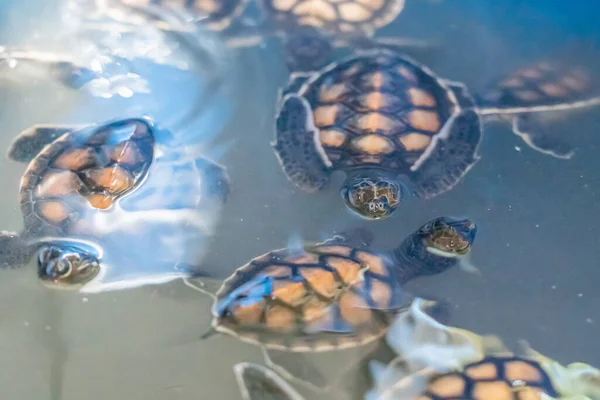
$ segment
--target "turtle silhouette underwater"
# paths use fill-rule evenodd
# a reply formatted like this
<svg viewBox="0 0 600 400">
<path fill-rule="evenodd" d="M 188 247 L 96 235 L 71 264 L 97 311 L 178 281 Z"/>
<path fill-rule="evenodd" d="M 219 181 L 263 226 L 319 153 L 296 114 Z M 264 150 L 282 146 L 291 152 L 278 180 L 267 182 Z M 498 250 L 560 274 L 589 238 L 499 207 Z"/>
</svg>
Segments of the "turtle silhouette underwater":
<svg viewBox="0 0 600 400">
<path fill-rule="evenodd" d="M 390 45 L 400 48 L 425 48 L 431 46 L 426 41 L 408 38 L 394 37 L 374 38 L 375 32 L 395 20 L 404 8 L 405 0 L 380 0 L 376 1 L 354 0 L 259 0 L 255 2 L 260 16 L 258 19 L 245 14 L 250 3 L 246 0 L 198 0 L 190 2 L 171 2 L 164 0 L 153 1 L 147 0 L 111 0 L 109 10 L 115 10 L 109 14 L 118 16 L 126 21 L 133 21 L 132 16 L 141 16 L 139 23 L 149 22 L 166 31 L 178 31 L 197 34 L 189 22 L 209 30 L 220 32 L 229 48 L 253 47 L 270 37 L 276 37 L 283 42 L 286 55 L 286 62 L 290 70 L 311 70 L 322 67 L 330 61 L 336 47 L 359 46 L 370 46 L 374 43 Z"/>
<path fill-rule="evenodd" d="M 361 51 L 312 73 L 294 74 L 287 87 L 283 89 L 276 114 L 276 135 L 272 146 L 286 176 L 294 185 L 306 193 L 314 193 L 325 187 L 334 171 L 344 171 L 347 177 L 340 192 L 346 205 L 353 212 L 366 219 L 381 219 L 390 216 L 399 206 L 406 195 L 412 193 L 418 198 L 429 199 L 451 190 L 479 160 L 478 148 L 482 137 L 482 123 L 489 119 L 508 118 L 514 120 L 513 131 L 534 149 L 561 158 L 571 158 L 572 150 L 568 144 L 548 134 L 532 114 L 546 111 L 575 109 L 600 104 L 597 88 L 578 68 L 549 70 L 544 63 L 537 69 L 530 68 L 518 72 L 520 80 L 504 80 L 481 95 L 472 95 L 465 85 L 441 78 L 429 68 L 406 56 L 387 48 Z"/>
<path fill-rule="evenodd" d="M 549 398 L 594 400 L 600 398 L 600 370 L 590 365 L 578 362 L 565 366 L 535 351 L 525 344 L 523 352 L 519 353 L 510 352 L 498 337 L 492 335 L 482 336 L 459 328 L 442 325 L 427 314 L 427 308 L 431 303 L 417 297 L 407 312 L 400 315 L 388 332 L 388 342 L 401 356 L 387 366 L 377 361 L 371 361 L 370 367 L 374 382 L 374 388 L 365 394 L 365 400 L 420 399 L 426 400 L 459 398 L 485 400 L 490 399 L 538 399 Z"/>
<path fill-rule="evenodd" d="M 14 140 L 8 152 L 10 160 L 30 162 L 21 180 L 20 201 L 25 228 L 21 234 L 3 232 L 0 236 L 0 268 L 24 267 L 37 252 L 38 276 L 45 285 L 54 288 L 74 288 L 87 292 L 134 287 L 152 283 L 156 284 L 191 275 L 186 266 L 193 265 L 206 249 L 205 241 L 213 232 L 222 204 L 228 199 L 229 179 L 225 168 L 202 156 L 186 155 L 182 147 L 170 147 L 171 132 L 157 127 L 149 117 L 119 119 L 99 124 L 77 126 L 39 125 L 24 131 Z"/>
<path fill-rule="evenodd" d="M 238 269 L 224 281 L 214 296 L 212 328 L 204 338 L 220 332 L 269 350 L 280 350 L 288 352 L 321 352 L 354 347 L 371 343 L 384 335 L 392 318 L 403 306 L 406 296 L 402 288 L 404 283 L 416 277 L 437 274 L 457 265 L 469 271 L 475 269 L 467 261 L 476 233 L 476 225 L 468 220 L 440 217 L 427 222 L 392 251 L 380 251 L 369 248 L 373 237 L 368 230 L 359 228 L 337 236 L 327 241 L 298 248 L 274 250 L 254 259 Z"/>
</svg>

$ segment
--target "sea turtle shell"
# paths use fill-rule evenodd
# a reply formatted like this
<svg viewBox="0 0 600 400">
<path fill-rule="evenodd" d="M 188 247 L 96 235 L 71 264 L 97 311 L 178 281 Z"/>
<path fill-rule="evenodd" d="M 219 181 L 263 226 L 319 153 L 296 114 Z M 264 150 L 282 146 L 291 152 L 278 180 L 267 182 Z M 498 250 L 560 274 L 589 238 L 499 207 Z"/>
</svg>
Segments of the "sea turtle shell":
<svg viewBox="0 0 600 400">
<path fill-rule="evenodd" d="M 315 125 L 319 132 L 319 141 L 334 169 L 374 165 L 400 172 L 407 172 L 427 151 L 446 122 L 458 108 L 456 96 L 446 83 L 427 68 L 413 61 L 390 52 L 380 52 L 375 55 L 359 54 L 325 68 L 310 79 L 299 88 L 298 95 L 304 96 L 312 108 Z"/>
<path fill-rule="evenodd" d="M 51 232 L 61 236 L 77 229 L 78 222 L 82 221 L 90 210 L 108 210 L 121 198 L 132 192 L 143 181 L 154 158 L 154 144 L 155 140 L 152 129 L 144 119 L 131 119 L 120 123 L 97 126 L 75 134 L 66 133 L 45 147 L 29 164 L 22 178 L 20 187 L 21 209 L 24 219 L 26 232 L 30 235 L 36 234 L 40 231 L 47 233 Z"/>
<path fill-rule="evenodd" d="M 452 372 L 434 377 L 429 383 L 425 391 L 419 399 L 424 400 L 460 398 L 475 399 L 511 399 L 520 400 L 541 399 L 540 393 L 553 397 L 560 396 L 546 372 L 536 360 L 515 356 L 505 356 L 489 356 L 479 361 L 466 365 L 462 371 Z"/>
<path fill-rule="evenodd" d="M 376 29 L 386 25 L 393 21 L 404 8 L 404 0 L 259 0 L 259 4 L 267 15 L 280 24 L 287 24 L 291 22 L 297 25 L 314 27 L 326 32 L 336 34 L 372 33 Z"/>
<path fill-rule="evenodd" d="M 547 398 L 597 398 L 600 394 L 600 370 L 583 363 L 574 363 L 564 366 L 526 346 L 518 355 L 510 351 L 499 338 L 493 335 L 481 336 L 473 332 L 441 324 L 425 312 L 432 303 L 416 297 L 407 311 L 399 315 L 388 331 L 387 338 L 388 345 L 400 356 L 387 366 L 375 360 L 369 363 L 375 387 L 364 395 L 365 400 L 416 398 L 423 400 L 477 399 L 536 400 Z"/>
<path fill-rule="evenodd" d="M 560 63 L 556 61 L 541 61 L 520 69 L 490 85 L 480 98 L 479 103 L 482 108 L 492 107 L 499 112 L 522 109 L 524 111 L 546 110 L 551 111 L 558 108 L 567 108 L 582 105 L 588 100 L 597 102 L 597 94 L 599 90 L 598 83 L 590 74 L 589 70 L 577 65 Z"/>
<path fill-rule="evenodd" d="M 212 311 L 214 316 L 213 326 L 217 331 L 229 333 L 243 341 L 262 345 L 266 348 L 293 351 L 324 351 L 352 347 L 370 342 L 382 336 L 392 317 L 384 311 L 397 308 L 401 301 L 400 283 L 394 275 L 390 260 L 367 250 L 360 250 L 342 245 L 318 244 L 299 252 L 286 249 L 273 251 L 254 259 L 239 269 L 225 281 L 216 294 L 216 300 Z"/>
<path fill-rule="evenodd" d="M 201 19 L 203 25 L 212 30 L 219 31 L 226 29 L 239 15 L 241 15 L 249 0 L 115 0 L 129 6 L 138 7 L 157 6 L 188 11 L 192 15 Z"/>
</svg>

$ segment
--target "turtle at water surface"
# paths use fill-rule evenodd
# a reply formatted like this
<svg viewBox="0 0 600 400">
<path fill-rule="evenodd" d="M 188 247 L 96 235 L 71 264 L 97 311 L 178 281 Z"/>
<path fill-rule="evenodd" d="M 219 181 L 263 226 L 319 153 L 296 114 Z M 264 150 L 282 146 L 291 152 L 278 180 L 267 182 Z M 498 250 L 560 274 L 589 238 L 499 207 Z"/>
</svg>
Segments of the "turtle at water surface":
<svg viewBox="0 0 600 400">
<path fill-rule="evenodd" d="M 187 274 L 175 267 L 190 250 L 179 247 L 189 238 L 194 241 L 193 250 L 202 247 L 202 238 L 210 234 L 222 203 L 227 200 L 229 181 L 225 168 L 203 157 L 187 158 L 176 149 L 165 144 L 171 137 L 171 132 L 157 128 L 149 117 L 123 119 L 95 125 L 71 126 L 36 126 L 23 132 L 15 139 L 8 152 L 9 158 L 29 164 L 21 180 L 20 201 L 25 230 L 19 235 L 4 231 L 0 236 L 0 267 L 5 268 L 23 267 L 37 251 L 39 277 L 47 286 L 96 290 L 111 287 L 129 287 L 148 282 L 161 283 Z M 116 265 L 120 256 L 128 264 L 135 255 L 136 265 Z M 152 252 L 152 259 L 146 260 L 148 252 Z"/>
<path fill-rule="evenodd" d="M 481 336 L 465 330 L 440 324 L 426 313 L 427 302 L 417 297 L 408 311 L 400 315 L 388 332 L 388 342 L 401 356 L 387 366 L 376 361 L 371 361 L 370 367 L 374 382 L 374 388 L 365 394 L 365 400 L 406 400 L 410 399 L 431 400 L 467 399 L 482 400 L 538 400 L 550 398 L 592 400 L 600 399 L 600 370 L 589 365 L 577 362 L 564 366 L 526 346 L 525 351 L 518 354 L 507 349 L 500 339 L 494 336 Z"/>
<path fill-rule="evenodd" d="M 388 48 L 359 52 L 313 73 L 295 74 L 282 92 L 276 116 L 276 135 L 273 147 L 286 176 L 300 189 L 309 193 L 318 191 L 328 183 L 333 172 L 339 170 L 346 172 L 347 177 L 340 193 L 349 209 L 368 220 L 385 218 L 398 208 L 404 195 L 411 191 L 420 198 L 433 198 L 453 188 L 480 158 L 477 152 L 482 135 L 482 118 L 515 117 L 513 130 L 535 149 L 562 158 L 569 158 L 572 153 L 570 146 L 546 133 L 535 124 L 529 114 L 536 112 L 578 108 L 600 103 L 600 97 L 594 97 L 591 81 L 579 73 L 564 71 L 560 77 L 557 72 L 549 83 L 539 83 L 539 89 L 533 97 L 535 84 L 519 81 L 532 92 L 526 101 L 516 99 L 513 89 L 507 88 L 481 96 L 472 96 L 464 85 L 441 78 L 425 66 Z"/>
<path fill-rule="evenodd" d="M 300 249 L 289 248 L 272 251 L 254 259 L 239 269 L 223 282 L 214 299 L 212 331 L 227 334 L 246 342 L 258 345 L 264 349 L 297 352 L 320 352 L 354 347 L 370 343 L 383 335 L 392 318 L 403 306 L 405 298 L 401 285 L 413 278 L 440 273 L 458 264 L 469 270 L 466 259 L 476 235 L 476 227 L 471 221 L 440 217 L 425 224 L 392 251 L 377 251 L 369 247 L 373 235 L 363 229 L 358 229 L 314 245 L 307 245 Z"/>
</svg>

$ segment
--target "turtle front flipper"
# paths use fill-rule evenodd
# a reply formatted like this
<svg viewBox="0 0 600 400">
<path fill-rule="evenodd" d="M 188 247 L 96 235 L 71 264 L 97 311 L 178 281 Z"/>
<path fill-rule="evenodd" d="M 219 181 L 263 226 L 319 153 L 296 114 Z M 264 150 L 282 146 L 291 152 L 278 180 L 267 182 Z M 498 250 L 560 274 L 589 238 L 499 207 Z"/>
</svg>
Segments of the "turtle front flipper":
<svg viewBox="0 0 600 400">
<path fill-rule="evenodd" d="M 426 199 L 435 197 L 453 188 L 479 159 L 477 150 L 481 137 L 481 125 L 479 116 L 473 110 L 465 110 L 460 114 L 449 119 L 440 134 L 435 137 L 430 149 L 423 154 L 411 168 L 411 178 L 416 195 Z"/>
<path fill-rule="evenodd" d="M 569 159 L 573 156 L 574 152 L 573 148 L 569 144 L 562 140 L 547 133 L 544 128 L 535 116 L 531 115 L 521 115 L 513 118 L 512 128 L 514 133 L 520 137 L 532 148 L 542 153 L 563 159 Z"/>
<path fill-rule="evenodd" d="M 198 158 L 195 163 L 198 170 L 202 172 L 202 191 L 205 197 L 211 199 L 217 199 L 224 204 L 228 200 L 230 192 L 230 179 L 227 171 L 225 167 L 215 162 L 205 158 Z"/>
<path fill-rule="evenodd" d="M 9 158 L 15 161 L 28 163 L 40 153 L 44 147 L 52 142 L 66 133 L 82 128 L 84 126 L 78 125 L 37 125 L 24 130 L 14 139 L 7 152 Z"/>
<path fill-rule="evenodd" d="M 247 362 L 239 363 L 234 366 L 234 372 L 241 394 L 243 400 L 303 400 L 305 399 L 282 378 L 277 373 L 272 370 L 257 364 Z"/>
<path fill-rule="evenodd" d="M 27 244 L 27 243 L 19 234 L 12 232 L 2 231 L 0 234 L 0 269 L 12 269 L 21 267 L 26 265 L 32 256 L 35 249 Z"/>
<path fill-rule="evenodd" d="M 319 190 L 329 182 L 330 175 L 328 169 L 331 164 L 326 155 L 318 139 L 318 130 L 314 123 L 310 106 L 304 98 L 291 94 L 283 98 L 283 104 L 276 120 L 276 140 L 272 145 L 283 169 L 289 180 L 302 190 L 306 192 L 314 192 Z"/>
</svg>

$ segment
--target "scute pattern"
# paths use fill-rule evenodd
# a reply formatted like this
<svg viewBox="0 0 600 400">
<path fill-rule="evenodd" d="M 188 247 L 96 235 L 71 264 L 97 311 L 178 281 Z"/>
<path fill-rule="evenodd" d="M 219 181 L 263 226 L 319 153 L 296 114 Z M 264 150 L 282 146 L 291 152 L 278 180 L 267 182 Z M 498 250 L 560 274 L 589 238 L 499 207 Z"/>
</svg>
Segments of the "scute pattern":
<svg viewBox="0 0 600 400">
<path fill-rule="evenodd" d="M 320 141 L 334 168 L 340 168 L 373 164 L 402 171 L 408 169 L 428 147 L 432 140 L 455 110 L 455 104 L 449 97 L 447 89 L 442 86 L 438 80 L 419 67 L 406 60 L 391 54 L 383 54 L 376 56 L 358 56 L 338 64 L 301 87 L 299 94 L 305 97 L 312 107 L 315 124 L 320 132 Z"/>
<path fill-rule="evenodd" d="M 434 377 L 421 398 L 443 400 L 454 398 L 465 398 L 478 400 L 491 399 L 521 400 L 540 399 L 540 392 L 554 398 L 559 396 L 548 375 L 536 361 L 513 356 L 489 356 L 480 361 L 465 366 L 462 373 L 454 372 Z"/>
<path fill-rule="evenodd" d="M 243 340 L 260 342 L 268 348 L 283 348 L 294 351 L 315 350 L 348 347 L 374 340 L 384 333 L 390 316 L 381 310 L 392 308 L 400 300 L 400 287 L 388 265 L 381 257 L 363 250 L 359 251 L 346 246 L 320 244 L 307 249 L 297 254 L 286 249 L 274 251 L 255 259 L 241 268 L 230 278 L 226 280 L 217 294 L 217 301 L 213 309 L 218 327 L 232 332 Z M 374 274 L 370 265 L 367 260 L 373 263 Z M 374 293 L 375 288 L 382 293 Z"/>
<path fill-rule="evenodd" d="M 395 19 L 404 7 L 404 0 L 278 0 L 259 0 L 262 9 L 276 21 L 283 24 L 294 23 L 301 26 L 311 26 L 332 34 L 346 33 L 350 34 L 359 33 L 369 34 L 376 29 L 386 25 Z"/>
<path fill-rule="evenodd" d="M 509 76 L 489 88 L 482 97 L 480 102 L 483 106 L 498 108 L 531 107 L 539 105 L 546 105 L 551 106 L 584 100 L 588 97 L 596 94 L 599 88 L 587 70 L 576 66 L 568 65 L 564 66 L 557 63 L 541 62 L 528 67 L 519 69 Z"/>
<path fill-rule="evenodd" d="M 118 123 L 94 128 L 88 132 L 66 133 L 43 150 L 30 164 L 21 181 L 21 206 L 27 228 L 32 230 L 47 229 L 65 233 L 70 223 L 74 223 L 86 207 L 105 209 L 110 207 L 120 198 L 135 188 L 145 176 L 153 160 L 154 146 L 154 137 L 150 127 L 144 122 L 130 120 L 126 123 Z"/>
</svg>

